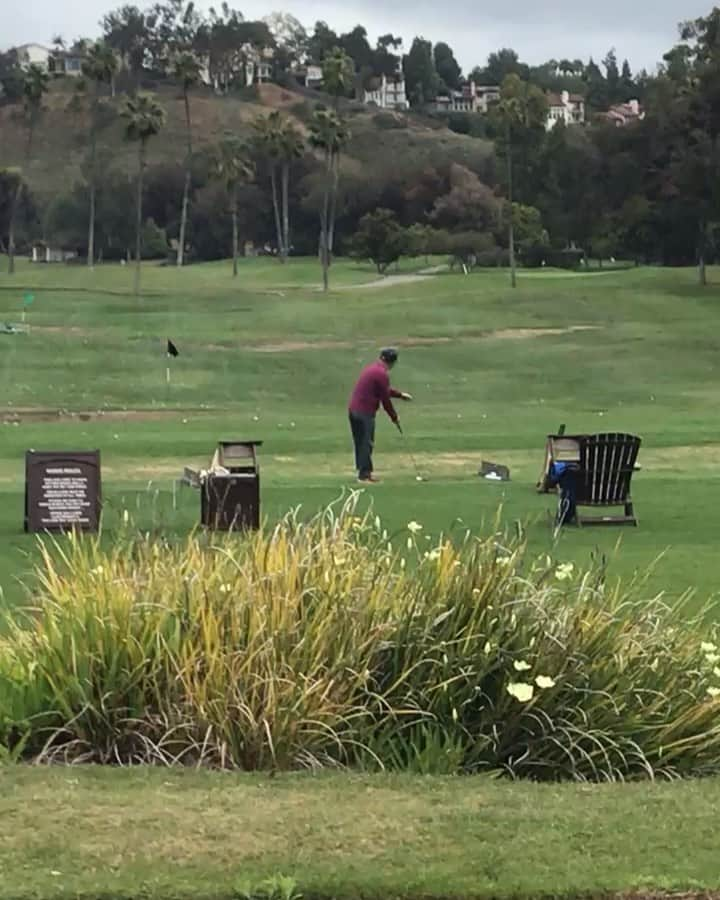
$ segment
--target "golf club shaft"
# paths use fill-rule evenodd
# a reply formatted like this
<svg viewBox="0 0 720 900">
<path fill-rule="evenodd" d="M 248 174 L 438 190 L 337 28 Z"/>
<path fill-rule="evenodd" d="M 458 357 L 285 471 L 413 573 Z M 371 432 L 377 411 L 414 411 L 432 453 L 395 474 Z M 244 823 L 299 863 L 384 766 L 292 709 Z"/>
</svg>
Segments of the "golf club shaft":
<svg viewBox="0 0 720 900">
<path fill-rule="evenodd" d="M 398 428 L 403 439 L 403 443 L 406 451 L 410 458 L 416 474 L 417 478 L 422 478 L 417 462 L 413 453 L 410 449 L 405 438 L 404 433 L 398 424 Z"/>
</svg>

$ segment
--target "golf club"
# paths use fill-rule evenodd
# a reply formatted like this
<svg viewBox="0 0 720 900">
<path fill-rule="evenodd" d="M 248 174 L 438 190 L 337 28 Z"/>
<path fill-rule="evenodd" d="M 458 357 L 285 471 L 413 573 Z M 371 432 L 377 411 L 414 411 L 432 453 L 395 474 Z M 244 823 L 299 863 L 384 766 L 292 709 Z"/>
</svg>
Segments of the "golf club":
<svg viewBox="0 0 720 900">
<path fill-rule="evenodd" d="M 405 449 L 411 461 L 416 474 L 416 482 L 428 482 L 427 478 L 420 474 L 420 470 L 414 455 L 407 444 L 403 430 L 399 422 L 396 422 L 396 426 L 402 438 Z"/>
</svg>

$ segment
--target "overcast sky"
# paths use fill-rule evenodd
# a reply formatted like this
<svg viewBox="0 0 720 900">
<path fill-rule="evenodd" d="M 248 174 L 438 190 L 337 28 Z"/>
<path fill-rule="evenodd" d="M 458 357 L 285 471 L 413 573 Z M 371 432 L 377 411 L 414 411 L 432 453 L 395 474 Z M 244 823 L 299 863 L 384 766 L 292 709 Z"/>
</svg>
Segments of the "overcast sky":
<svg viewBox="0 0 720 900">
<path fill-rule="evenodd" d="M 453 0 L 452 4 L 419 0 L 341 0 L 340 4 L 324 0 L 268 0 L 229 0 L 248 18 L 260 18 L 277 9 L 293 13 L 309 28 L 319 18 L 340 32 L 362 22 L 372 39 L 390 31 L 403 37 L 407 47 L 414 35 L 422 35 L 434 42 L 446 41 L 453 47 L 462 66 L 468 70 L 484 61 L 491 50 L 507 46 L 515 48 L 523 60 L 536 64 L 550 58 L 602 58 L 608 49 L 615 46 L 619 59 L 629 58 L 633 69 L 653 68 L 677 38 L 677 22 L 709 13 L 713 0 L 580 0 L 502 0 L 492 3 L 481 3 L 476 0 Z M 56 32 L 69 39 L 79 36 L 96 37 L 101 14 L 122 4 L 103 0 L 0 0 L 0 47 L 30 42 L 48 43 Z M 145 7 L 145 0 L 124 0 Z M 198 5 L 207 8 L 208 0 L 198 0 Z"/>
</svg>

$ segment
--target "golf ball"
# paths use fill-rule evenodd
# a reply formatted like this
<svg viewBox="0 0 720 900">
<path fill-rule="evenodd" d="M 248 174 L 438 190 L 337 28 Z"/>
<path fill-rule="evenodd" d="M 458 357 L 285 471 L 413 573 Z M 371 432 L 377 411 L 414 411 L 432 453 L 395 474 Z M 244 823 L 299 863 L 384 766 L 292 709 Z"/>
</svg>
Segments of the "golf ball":
<svg viewBox="0 0 720 900">
<path fill-rule="evenodd" d="M 423 480 L 421 476 L 416 476 L 416 481 L 421 482 Z"/>
</svg>

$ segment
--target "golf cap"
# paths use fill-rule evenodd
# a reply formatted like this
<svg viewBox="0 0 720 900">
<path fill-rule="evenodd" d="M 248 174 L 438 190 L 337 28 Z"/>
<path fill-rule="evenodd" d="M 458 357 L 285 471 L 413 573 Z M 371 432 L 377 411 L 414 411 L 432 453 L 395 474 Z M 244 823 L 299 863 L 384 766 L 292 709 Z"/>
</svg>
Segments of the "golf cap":
<svg viewBox="0 0 720 900">
<path fill-rule="evenodd" d="M 394 348 L 383 348 L 380 353 L 380 359 L 389 364 L 393 365 L 397 362 L 398 358 L 398 351 Z"/>
</svg>

